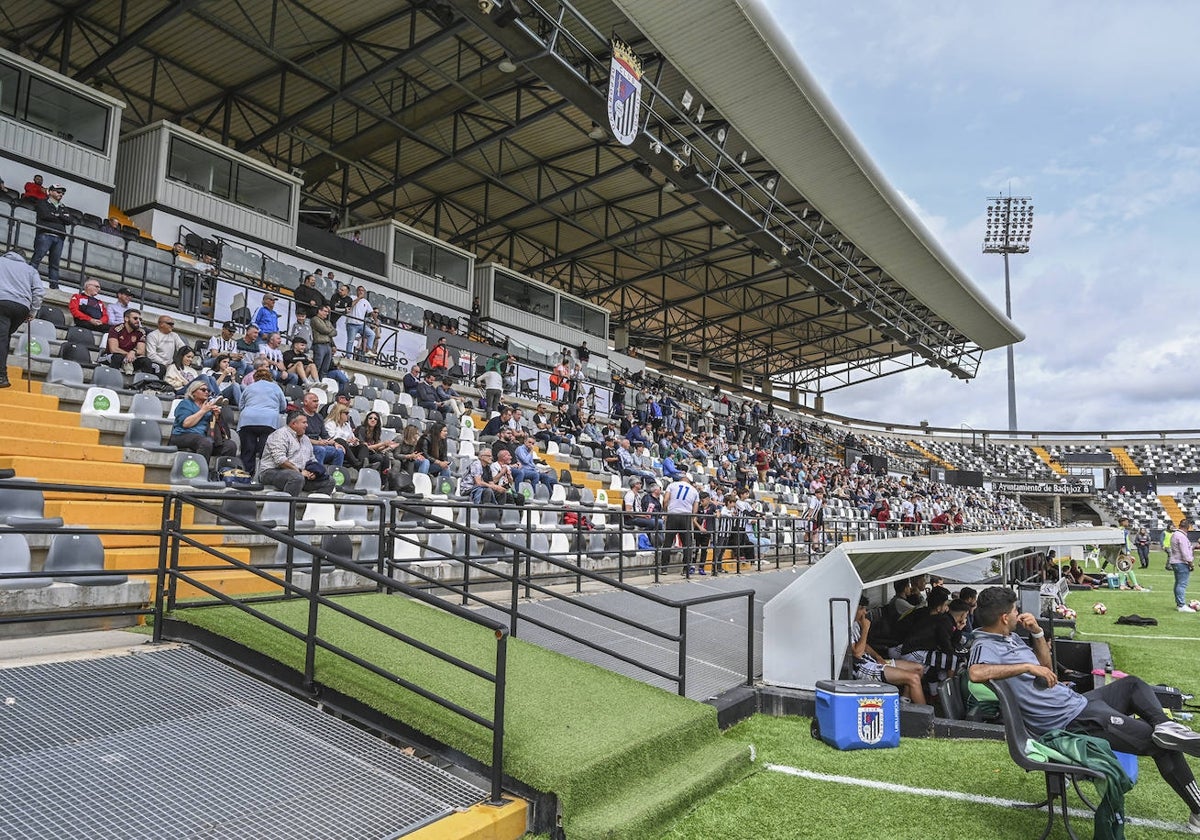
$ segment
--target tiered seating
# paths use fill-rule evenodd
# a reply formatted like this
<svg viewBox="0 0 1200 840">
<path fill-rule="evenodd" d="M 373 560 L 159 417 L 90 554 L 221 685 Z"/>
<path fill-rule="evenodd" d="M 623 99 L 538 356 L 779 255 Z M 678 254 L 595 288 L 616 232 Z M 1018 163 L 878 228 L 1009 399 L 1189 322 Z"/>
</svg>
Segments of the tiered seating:
<svg viewBox="0 0 1200 840">
<path fill-rule="evenodd" d="M 1018 444 L 1003 444 L 973 445 L 963 442 L 930 437 L 921 441 L 922 445 L 942 459 L 952 464 L 959 470 L 980 471 L 987 477 L 1017 476 L 1040 480 L 1054 480 L 1059 477 L 1028 447 Z"/>
</svg>

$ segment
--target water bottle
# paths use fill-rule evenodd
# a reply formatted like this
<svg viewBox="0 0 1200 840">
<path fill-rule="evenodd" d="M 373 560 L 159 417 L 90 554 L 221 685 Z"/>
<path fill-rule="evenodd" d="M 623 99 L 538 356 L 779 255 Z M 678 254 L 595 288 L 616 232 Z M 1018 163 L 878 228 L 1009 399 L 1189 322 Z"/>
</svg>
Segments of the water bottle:
<svg viewBox="0 0 1200 840">
<path fill-rule="evenodd" d="M 1113 665 L 1111 659 L 1105 662 L 1104 671 L 1104 684 L 1107 685 L 1112 683 L 1114 678 L 1113 675 Z"/>
<path fill-rule="evenodd" d="M 1172 716 L 1175 720 L 1182 721 L 1191 721 L 1193 718 L 1193 712 L 1173 711 Z"/>
</svg>

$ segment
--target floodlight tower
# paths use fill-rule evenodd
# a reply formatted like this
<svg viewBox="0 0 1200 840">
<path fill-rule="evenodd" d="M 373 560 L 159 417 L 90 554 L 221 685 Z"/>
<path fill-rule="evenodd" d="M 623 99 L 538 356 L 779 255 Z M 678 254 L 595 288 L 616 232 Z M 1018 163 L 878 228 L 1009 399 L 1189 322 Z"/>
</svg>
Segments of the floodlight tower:
<svg viewBox="0 0 1200 840">
<path fill-rule="evenodd" d="M 1033 223 L 1033 209 L 1032 199 L 1028 197 L 1014 197 L 1010 195 L 989 198 L 983 253 L 1001 253 L 1004 259 L 1006 316 L 1012 320 L 1012 307 L 1009 254 L 1028 253 Z M 1008 418 L 1010 432 L 1017 432 L 1014 349 L 1010 342 L 1007 348 Z"/>
</svg>

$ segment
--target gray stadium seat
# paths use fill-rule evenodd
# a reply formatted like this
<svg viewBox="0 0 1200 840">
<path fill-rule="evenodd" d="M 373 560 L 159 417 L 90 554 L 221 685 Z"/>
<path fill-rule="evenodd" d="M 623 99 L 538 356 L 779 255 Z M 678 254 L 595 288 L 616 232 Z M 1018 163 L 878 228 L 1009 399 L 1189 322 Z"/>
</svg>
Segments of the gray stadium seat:
<svg viewBox="0 0 1200 840">
<path fill-rule="evenodd" d="M 14 526 L 62 527 L 64 520 L 60 517 L 44 517 L 44 497 L 41 490 L 33 489 L 24 489 L 0 485 L 0 524 Z"/>
<path fill-rule="evenodd" d="M 165 453 L 177 453 L 177 447 L 164 444 L 161 428 L 157 420 L 148 419 L 143 417 L 134 417 L 128 424 L 124 438 L 124 447 L 143 449 L 150 452 Z M 157 397 L 150 397 L 154 399 L 157 403 Z"/>
<path fill-rule="evenodd" d="M 128 580 L 126 575 L 83 575 L 63 574 L 74 572 L 103 571 L 105 567 L 104 548 L 98 536 L 94 534 L 55 534 L 52 538 L 44 566 L 44 571 L 58 581 L 84 586 L 109 586 L 123 584 Z"/>
<path fill-rule="evenodd" d="M 193 452 L 185 451 L 177 451 L 170 474 L 169 481 L 172 485 L 192 486 L 198 489 L 221 489 L 225 487 L 224 482 L 215 482 L 208 479 L 209 474 L 208 465 L 205 459 Z"/>
<path fill-rule="evenodd" d="M 51 360 L 50 368 L 47 378 L 47 383 L 77 386 L 84 386 L 82 367 L 78 362 L 61 358 Z"/>
<path fill-rule="evenodd" d="M 24 534 L 14 533 L 0 533 L 0 573 L 25 574 L 31 572 L 31 556 L 27 540 Z M 53 581 L 48 577 L 30 577 L 21 579 L 0 579 L 0 590 L 8 590 L 42 588 L 50 585 Z"/>
</svg>

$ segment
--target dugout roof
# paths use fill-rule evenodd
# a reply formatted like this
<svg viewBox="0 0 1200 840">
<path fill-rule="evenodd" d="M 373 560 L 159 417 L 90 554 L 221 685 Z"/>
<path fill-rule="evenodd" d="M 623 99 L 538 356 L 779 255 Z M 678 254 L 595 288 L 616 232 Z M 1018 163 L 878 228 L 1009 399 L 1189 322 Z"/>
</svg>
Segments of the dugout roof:
<svg viewBox="0 0 1200 840">
<path fill-rule="evenodd" d="M 975 375 L 982 353 L 1024 337 L 952 262 L 864 152 L 756 0 L 693 0 L 687 4 L 588 0 L 568 5 L 542 0 L 396 0 L 350 4 L 335 0 L 28 0 L 0 7 L 0 45 L 124 99 L 127 129 L 165 118 L 305 178 L 305 205 L 353 223 L 392 217 L 609 308 L 618 341 L 673 366 L 757 377 L 822 392 L 928 363 L 965 379 Z M 627 41 L 643 61 L 642 130 L 631 147 L 619 145 L 605 129 L 610 34 Z"/>
</svg>

